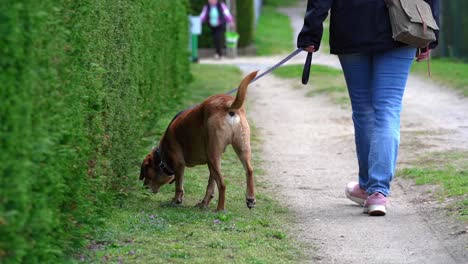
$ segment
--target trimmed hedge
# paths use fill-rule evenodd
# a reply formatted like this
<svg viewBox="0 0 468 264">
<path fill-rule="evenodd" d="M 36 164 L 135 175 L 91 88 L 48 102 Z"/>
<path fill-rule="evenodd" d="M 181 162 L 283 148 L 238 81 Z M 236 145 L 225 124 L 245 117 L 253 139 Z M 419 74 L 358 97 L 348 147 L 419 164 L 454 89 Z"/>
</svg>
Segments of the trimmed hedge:
<svg viewBox="0 0 468 264">
<path fill-rule="evenodd" d="M 251 44 L 253 40 L 254 28 L 255 13 L 254 4 L 254 0 L 236 0 L 236 12 L 237 16 L 235 19 L 237 26 L 237 30 L 240 36 L 239 42 L 239 46 L 243 47 L 247 46 Z M 199 38 L 199 47 L 204 48 L 212 48 L 214 47 L 212 35 L 210 30 L 206 23 L 203 23 L 202 34 Z M 190 13 L 193 15 L 200 15 L 204 5 L 205 5 L 209 2 L 206 0 L 190 0 L 191 9 Z"/>
<path fill-rule="evenodd" d="M 187 4 L 185 0 L 83 0 L 79 1 L 41 0 L 3 0 L 0 10 L 0 160 L 0 263 L 62 263 L 87 242 L 85 238 L 105 215 L 105 208 L 115 204 L 115 198 L 124 197 L 127 190 L 135 186 L 140 161 L 141 137 L 155 129 L 159 115 L 176 104 L 184 90 L 188 75 L 187 30 Z"/>
</svg>

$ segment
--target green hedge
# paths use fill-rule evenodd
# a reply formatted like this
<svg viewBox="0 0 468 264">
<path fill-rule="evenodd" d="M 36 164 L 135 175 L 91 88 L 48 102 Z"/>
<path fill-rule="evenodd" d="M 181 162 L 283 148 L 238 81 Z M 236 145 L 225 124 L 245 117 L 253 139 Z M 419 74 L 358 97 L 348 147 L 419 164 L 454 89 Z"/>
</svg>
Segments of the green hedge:
<svg viewBox="0 0 468 264">
<path fill-rule="evenodd" d="M 186 2 L 182 0 L 82 0 L 78 1 L 44 0 L 4 0 L 0 8 L 0 161 L 0 263 L 62 263 L 87 242 L 86 237 L 105 215 L 105 208 L 113 205 L 129 188 L 134 188 L 140 161 L 141 138 L 156 127 L 159 115 L 177 103 L 187 82 L 188 70 Z"/>
<path fill-rule="evenodd" d="M 236 12 L 237 16 L 235 19 L 237 26 L 237 30 L 240 36 L 239 42 L 239 46 L 243 47 L 247 46 L 251 44 L 253 40 L 255 15 L 254 12 L 254 0 L 236 0 Z M 202 29 L 202 34 L 199 38 L 199 47 L 204 48 L 213 48 L 214 46 L 211 31 L 205 22 Z M 200 15 L 204 5 L 205 5 L 209 2 L 206 0 L 190 0 L 191 9 L 190 13 L 193 15 Z"/>
</svg>

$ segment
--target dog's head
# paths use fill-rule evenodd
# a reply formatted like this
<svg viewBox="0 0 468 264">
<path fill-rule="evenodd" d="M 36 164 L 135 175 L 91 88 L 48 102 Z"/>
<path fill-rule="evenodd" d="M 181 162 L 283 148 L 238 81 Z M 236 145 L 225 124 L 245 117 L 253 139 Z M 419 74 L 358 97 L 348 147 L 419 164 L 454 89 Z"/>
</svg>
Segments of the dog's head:
<svg viewBox="0 0 468 264">
<path fill-rule="evenodd" d="M 140 176 L 139 179 L 143 181 L 145 186 L 149 187 L 154 193 L 158 192 L 161 186 L 174 181 L 174 175 L 167 175 L 160 166 L 161 162 L 161 158 L 158 154 L 157 149 L 156 149 L 147 155 L 143 162 L 141 166 Z"/>
</svg>

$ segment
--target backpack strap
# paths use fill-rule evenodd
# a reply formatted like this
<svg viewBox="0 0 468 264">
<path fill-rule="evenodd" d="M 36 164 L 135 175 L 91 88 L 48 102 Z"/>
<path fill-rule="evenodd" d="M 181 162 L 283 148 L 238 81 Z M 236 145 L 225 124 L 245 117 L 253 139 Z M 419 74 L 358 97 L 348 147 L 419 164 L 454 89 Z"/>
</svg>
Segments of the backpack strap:
<svg viewBox="0 0 468 264">
<path fill-rule="evenodd" d="M 416 5 L 416 7 L 422 22 L 423 22 L 423 34 L 426 35 L 427 29 L 427 24 L 422 15 L 420 9 L 418 5 Z M 427 60 L 427 67 L 428 77 L 431 78 L 431 72 L 430 61 L 431 57 L 430 52 L 429 52 Z M 429 51 L 429 43 L 426 48 L 426 51 Z"/>
<path fill-rule="evenodd" d="M 423 17 L 421 13 L 421 11 L 418 5 L 416 5 L 416 8 L 420 17 L 422 22 L 423 22 L 423 34 L 425 35 L 427 31 L 427 24 Z"/>
<path fill-rule="evenodd" d="M 430 63 L 431 57 L 431 53 L 429 52 L 428 57 L 427 61 L 427 65 L 428 77 L 431 78 L 431 70 Z M 428 52 L 429 50 L 429 44 L 427 47 Z"/>
</svg>

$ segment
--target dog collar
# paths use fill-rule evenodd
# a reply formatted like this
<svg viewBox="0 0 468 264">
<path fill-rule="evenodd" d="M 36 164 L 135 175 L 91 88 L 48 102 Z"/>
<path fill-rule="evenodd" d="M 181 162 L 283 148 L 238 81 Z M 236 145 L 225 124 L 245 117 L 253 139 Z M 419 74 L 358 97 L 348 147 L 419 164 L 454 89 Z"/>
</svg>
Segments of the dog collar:
<svg viewBox="0 0 468 264">
<path fill-rule="evenodd" d="M 160 148 L 157 148 L 155 152 L 158 157 L 159 157 L 160 161 L 160 163 L 158 165 L 159 167 L 166 175 L 171 176 L 175 174 L 174 172 L 167 164 L 164 160 L 160 152 Z"/>
<path fill-rule="evenodd" d="M 167 164 L 164 160 L 163 155 L 162 157 L 162 152 L 160 151 L 162 143 L 160 143 L 160 146 L 156 148 L 156 153 L 160 159 L 161 160 L 159 164 L 158 165 L 159 167 L 166 175 L 171 176 L 175 174 L 174 172 Z M 176 118 L 180 115 L 187 110 L 183 110 L 179 112 L 178 112 L 173 118 L 166 129 L 164 136 L 166 136 L 169 128 Z"/>
</svg>

